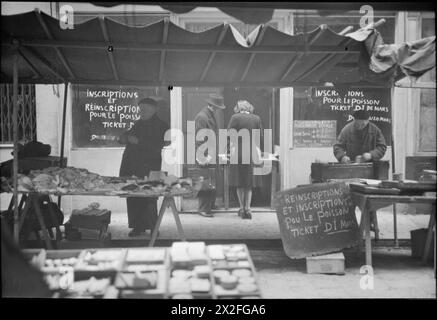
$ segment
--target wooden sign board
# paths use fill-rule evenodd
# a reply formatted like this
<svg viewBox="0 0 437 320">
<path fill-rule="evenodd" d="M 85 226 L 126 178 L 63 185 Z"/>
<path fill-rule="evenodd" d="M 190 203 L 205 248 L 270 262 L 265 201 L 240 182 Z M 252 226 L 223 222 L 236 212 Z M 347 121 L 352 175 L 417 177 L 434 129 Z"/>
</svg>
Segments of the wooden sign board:
<svg viewBox="0 0 437 320">
<path fill-rule="evenodd" d="M 295 120 L 293 128 L 293 139 L 294 147 L 331 147 L 335 144 L 337 135 L 336 134 L 336 120 Z"/>
<path fill-rule="evenodd" d="M 359 238 L 358 226 L 349 187 L 343 182 L 336 183 L 325 183 L 313 184 L 278 192 L 277 196 L 276 211 L 280 228 L 281 238 L 285 252 L 291 259 L 298 259 L 310 256 L 338 251 L 358 244 Z"/>
</svg>

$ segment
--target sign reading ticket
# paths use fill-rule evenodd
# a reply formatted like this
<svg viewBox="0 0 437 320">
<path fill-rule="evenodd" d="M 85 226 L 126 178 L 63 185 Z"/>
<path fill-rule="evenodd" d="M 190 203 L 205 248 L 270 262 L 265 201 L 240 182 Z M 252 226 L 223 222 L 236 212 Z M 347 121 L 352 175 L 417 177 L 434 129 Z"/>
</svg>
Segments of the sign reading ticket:
<svg viewBox="0 0 437 320">
<path fill-rule="evenodd" d="M 354 207 L 348 186 L 344 183 L 320 183 L 300 187 L 278 192 L 277 197 L 276 209 L 283 246 L 286 254 L 293 259 L 298 259 L 310 256 L 338 251 L 358 244 L 359 238 L 358 226 L 355 214 Z"/>
</svg>

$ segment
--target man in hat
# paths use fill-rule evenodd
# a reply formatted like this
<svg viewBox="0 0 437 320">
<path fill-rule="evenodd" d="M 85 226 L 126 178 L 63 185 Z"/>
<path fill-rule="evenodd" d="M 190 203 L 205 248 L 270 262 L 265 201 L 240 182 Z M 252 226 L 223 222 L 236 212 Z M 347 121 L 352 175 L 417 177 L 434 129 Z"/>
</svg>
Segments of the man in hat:
<svg viewBox="0 0 437 320">
<path fill-rule="evenodd" d="M 160 171 L 162 162 L 161 151 L 165 144 L 164 137 L 165 133 L 169 128 L 168 124 L 160 119 L 157 115 L 158 104 L 158 100 L 152 97 L 148 97 L 139 101 L 140 113 L 141 118 L 136 122 L 132 128 L 120 136 L 119 142 L 126 145 L 120 169 L 120 177 L 126 177 L 135 176 L 142 178 L 148 175 L 150 171 Z M 153 198 L 128 197 L 127 200 L 128 225 L 132 229 L 128 235 L 132 237 L 142 235 L 147 230 L 153 230 L 157 219 L 157 200 Z"/>
<path fill-rule="evenodd" d="M 333 147 L 334 156 L 342 163 L 349 163 L 353 161 L 358 162 L 367 162 L 380 160 L 385 154 L 387 147 L 384 137 L 380 129 L 375 125 L 369 121 L 369 114 L 364 110 L 357 110 L 352 113 L 354 120 L 348 124 L 341 130 L 336 143 Z"/>
<path fill-rule="evenodd" d="M 218 151 L 217 147 L 218 137 L 218 131 L 219 127 L 217 122 L 217 118 L 215 113 L 217 109 L 225 109 L 224 101 L 222 96 L 215 94 L 211 94 L 207 100 L 206 98 L 207 105 L 195 116 L 195 131 L 197 136 L 198 131 L 202 129 L 209 129 L 214 131 L 216 138 L 216 154 L 214 160 L 211 155 L 207 154 L 206 153 L 203 159 L 195 158 L 200 168 L 209 168 L 209 177 L 204 177 L 210 179 L 215 182 L 216 178 L 216 173 L 218 161 Z M 211 210 L 215 204 L 216 194 L 215 185 L 210 189 L 204 188 L 198 193 L 199 205 L 199 214 L 205 217 L 213 217 Z M 196 141 L 196 155 L 198 147 L 204 143 L 207 139 L 206 136 L 204 141 Z"/>
</svg>

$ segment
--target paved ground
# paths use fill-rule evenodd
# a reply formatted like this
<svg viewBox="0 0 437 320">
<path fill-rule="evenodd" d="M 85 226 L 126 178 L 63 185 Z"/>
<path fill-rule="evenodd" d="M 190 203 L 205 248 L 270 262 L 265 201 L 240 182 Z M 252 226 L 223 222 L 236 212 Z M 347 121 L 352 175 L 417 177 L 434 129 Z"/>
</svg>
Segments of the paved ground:
<svg viewBox="0 0 437 320">
<path fill-rule="evenodd" d="M 249 220 L 243 220 L 237 216 L 236 210 L 229 212 L 222 211 L 216 212 L 214 218 L 207 218 L 194 214 L 180 214 L 181 221 L 187 238 L 191 240 L 200 239 L 280 239 L 280 235 L 276 212 L 257 209 L 252 212 L 253 219 Z M 397 226 L 399 239 L 410 239 L 410 231 L 421 228 L 426 228 L 429 220 L 429 215 L 417 214 L 408 214 L 400 212 L 398 215 L 398 221 Z M 127 236 L 129 231 L 126 213 L 113 213 L 111 219 L 110 230 L 113 240 L 130 240 Z M 393 239 L 393 215 L 391 211 L 378 211 L 378 222 L 380 229 L 380 239 Z M 169 210 L 164 215 L 160 230 L 160 239 L 178 239 L 178 235 L 176 225 L 173 216 Z M 151 238 L 147 233 L 146 235 L 137 239 L 142 239 Z M 357 219 L 359 222 L 360 216 L 359 209 L 357 212 Z"/>
<path fill-rule="evenodd" d="M 346 275 L 338 275 L 306 274 L 306 259 L 291 260 L 281 250 L 250 250 L 252 258 L 256 267 L 263 295 L 266 298 L 290 299 L 295 298 L 325 298 L 329 299 L 340 298 L 436 298 L 436 283 L 432 266 L 423 266 L 420 260 L 411 258 L 411 251 L 406 248 L 401 249 L 375 248 L 373 252 L 374 280 L 372 289 L 364 290 L 360 288 L 360 281 L 364 274 L 360 274 L 360 269 L 363 263 L 363 255 L 351 250 L 344 251 L 346 266 Z"/>
<path fill-rule="evenodd" d="M 393 216 L 391 211 L 382 211 L 378 213 L 378 220 L 381 232 L 381 241 L 373 248 L 374 288 L 366 290 L 360 289 L 360 280 L 363 275 L 359 271 L 364 262 L 364 253 L 352 249 L 344 250 L 346 269 L 346 275 L 332 275 L 306 274 L 306 259 L 294 260 L 287 257 L 282 249 L 276 215 L 274 212 L 260 211 L 253 213 L 253 220 L 243 220 L 237 217 L 235 212 L 221 212 L 211 219 L 192 214 L 181 214 L 182 225 L 189 240 L 203 240 L 221 242 L 247 243 L 258 274 L 260 285 L 264 298 L 421 298 L 436 298 L 436 282 L 432 265 L 422 265 L 419 259 L 412 258 L 408 240 L 401 241 L 402 248 L 394 248 L 388 239 L 393 239 Z M 125 213 L 117 213 L 112 215 L 110 230 L 113 239 L 112 246 L 146 246 L 150 235 L 133 239 L 127 237 L 127 218 Z M 410 230 L 427 227 L 429 215 L 412 215 L 401 211 L 398 215 L 398 238 L 410 240 Z M 160 233 L 160 239 L 157 243 L 158 246 L 168 246 L 178 238 L 176 226 L 172 214 L 168 211 L 164 217 Z M 357 218 L 361 217 L 357 211 Z"/>
</svg>

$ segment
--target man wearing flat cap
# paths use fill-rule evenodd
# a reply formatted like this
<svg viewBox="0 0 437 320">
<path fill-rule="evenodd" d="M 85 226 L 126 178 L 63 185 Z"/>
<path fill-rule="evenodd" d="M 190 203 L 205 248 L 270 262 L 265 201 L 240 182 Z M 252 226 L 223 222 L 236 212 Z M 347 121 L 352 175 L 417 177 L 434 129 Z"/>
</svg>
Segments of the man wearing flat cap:
<svg viewBox="0 0 437 320">
<path fill-rule="evenodd" d="M 209 176 L 204 178 L 212 179 L 210 181 L 216 181 L 216 171 L 218 167 L 218 150 L 217 146 L 219 134 L 218 133 L 219 127 L 217 122 L 216 111 L 218 109 L 225 109 L 224 100 L 222 96 L 215 94 L 211 94 L 207 100 L 206 98 L 207 105 L 195 116 L 195 130 L 196 134 L 203 129 L 209 129 L 214 131 L 216 138 L 216 154 L 214 160 L 211 155 L 205 153 L 205 157 L 201 159 L 196 158 L 196 161 L 199 167 L 204 169 L 208 167 Z M 214 217 L 210 210 L 215 206 L 216 192 L 214 185 L 212 189 L 201 189 L 198 194 L 199 204 L 198 213 L 205 217 Z M 205 137 L 204 141 L 196 141 L 196 155 L 198 147 L 208 139 Z"/>
<path fill-rule="evenodd" d="M 120 169 L 120 177 L 126 177 L 135 176 L 141 178 L 147 177 L 150 171 L 160 171 L 162 159 L 161 150 L 165 144 L 164 137 L 165 133 L 169 128 L 168 124 L 160 119 L 157 115 L 158 103 L 158 99 L 153 97 L 147 97 L 139 101 L 140 113 L 140 118 L 131 129 L 121 135 L 119 141 L 121 143 L 126 144 Z M 129 233 L 130 237 L 138 236 L 144 234 L 146 230 L 152 231 L 157 220 L 157 200 L 154 198 L 140 198 L 130 197 L 126 199 L 127 203 L 127 210 L 129 227 L 133 229 Z"/>
<path fill-rule="evenodd" d="M 333 153 L 340 163 L 361 162 L 367 162 L 380 160 L 385 154 L 387 147 L 384 137 L 381 131 L 377 126 L 370 122 L 368 113 L 364 110 L 355 110 L 352 115 L 354 119 L 351 123 L 347 124 L 341 131 L 339 135 L 336 143 L 333 147 Z"/>
</svg>

